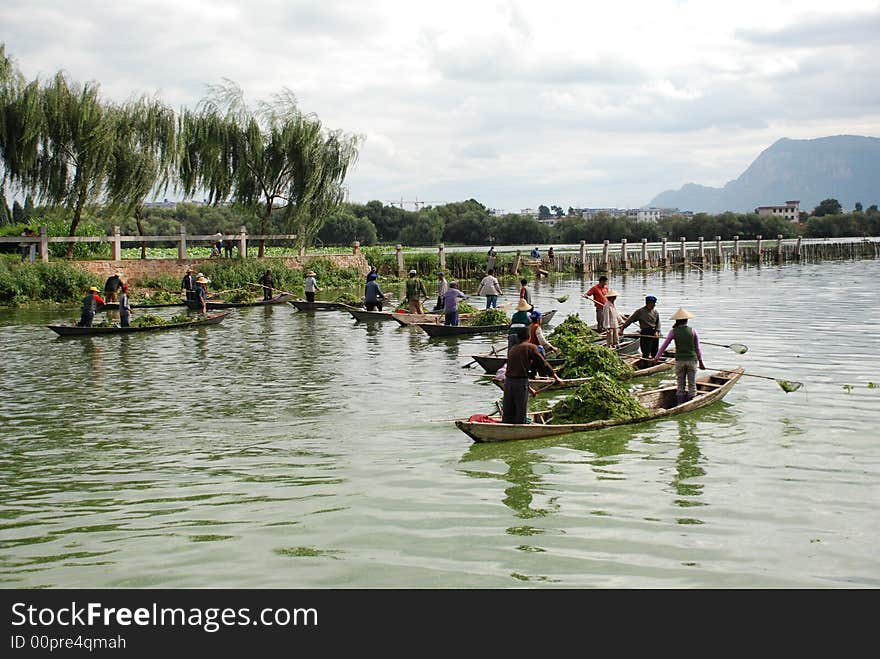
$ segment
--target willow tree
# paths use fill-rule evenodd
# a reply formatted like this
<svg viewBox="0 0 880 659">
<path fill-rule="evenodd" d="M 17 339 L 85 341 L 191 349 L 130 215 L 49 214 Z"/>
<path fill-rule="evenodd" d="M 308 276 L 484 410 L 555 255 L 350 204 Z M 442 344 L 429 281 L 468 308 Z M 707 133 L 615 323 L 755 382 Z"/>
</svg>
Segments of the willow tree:
<svg viewBox="0 0 880 659">
<path fill-rule="evenodd" d="M 3 168 L 0 172 L 0 190 L 4 190 L 5 203 L 5 186 L 8 181 L 23 190 L 25 181 L 33 180 L 38 164 L 39 142 L 43 127 L 43 120 L 38 81 L 27 83 L 12 59 L 6 56 L 4 44 L 0 43 L 0 164 Z"/>
<path fill-rule="evenodd" d="M 298 109 L 294 95 L 287 89 L 275 95 L 270 102 L 261 102 L 252 108 L 246 105 L 242 89 L 228 79 L 223 84 L 210 87 L 208 96 L 201 101 L 196 111 L 182 113 L 180 123 L 181 145 L 180 184 L 188 196 L 205 190 L 213 204 L 228 199 L 252 213 L 258 221 L 259 233 L 264 235 L 271 225 L 273 212 L 283 207 L 289 224 L 295 229 L 305 228 L 312 239 L 321 225 L 312 230 L 313 213 L 321 213 L 320 219 L 342 199 L 336 189 L 356 154 L 357 138 L 323 134 L 320 121 L 313 115 L 306 115 Z M 338 161 L 344 150 L 335 155 L 326 143 L 344 141 L 347 145 L 343 167 Z M 263 257 L 265 246 L 261 239 L 258 256 Z M 302 242 L 303 234 L 297 232 L 297 242 Z"/>
<path fill-rule="evenodd" d="M 42 123 L 40 131 L 37 166 L 21 175 L 21 180 L 24 187 L 35 192 L 41 200 L 52 205 L 65 205 L 72 214 L 68 236 L 74 237 L 85 208 L 100 199 L 113 162 L 118 110 L 115 106 L 102 102 L 97 83 L 70 83 L 60 71 L 49 83 L 40 87 L 39 96 Z M 71 241 L 66 249 L 68 258 L 72 257 L 74 245 Z"/>
<path fill-rule="evenodd" d="M 112 211 L 121 211 L 134 217 L 139 235 L 144 237 L 143 218 L 144 203 L 149 195 L 167 189 L 177 161 L 177 118 L 172 110 L 157 100 L 143 97 L 128 102 L 115 113 L 115 141 L 113 147 L 113 156 L 106 183 L 108 205 Z M 141 259 L 146 258 L 146 243 L 141 241 Z"/>
</svg>

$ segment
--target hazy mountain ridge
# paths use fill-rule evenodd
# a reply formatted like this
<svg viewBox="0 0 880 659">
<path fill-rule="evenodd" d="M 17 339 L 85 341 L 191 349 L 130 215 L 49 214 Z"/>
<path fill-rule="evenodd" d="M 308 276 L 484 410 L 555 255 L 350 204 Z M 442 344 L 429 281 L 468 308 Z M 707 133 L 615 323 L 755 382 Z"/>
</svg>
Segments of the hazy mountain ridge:
<svg viewBox="0 0 880 659">
<path fill-rule="evenodd" d="M 782 205 L 788 200 L 799 200 L 801 209 L 809 212 L 825 198 L 836 198 L 845 209 L 852 209 L 856 202 L 860 202 L 866 207 L 880 202 L 880 138 L 848 135 L 841 135 L 805 140 L 782 138 L 761 153 L 741 175 L 721 188 L 716 188 L 690 183 L 680 189 L 662 192 L 651 200 L 649 206 L 715 213 L 726 211 L 751 212 L 758 206 Z"/>
</svg>

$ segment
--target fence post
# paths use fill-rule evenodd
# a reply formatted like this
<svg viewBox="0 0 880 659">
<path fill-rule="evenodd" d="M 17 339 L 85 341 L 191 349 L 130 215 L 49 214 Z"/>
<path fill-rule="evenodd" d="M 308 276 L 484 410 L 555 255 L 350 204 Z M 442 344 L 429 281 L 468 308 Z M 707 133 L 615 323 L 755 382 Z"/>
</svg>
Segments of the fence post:
<svg viewBox="0 0 880 659">
<path fill-rule="evenodd" d="M 179 241 L 178 260 L 185 260 L 187 257 L 186 232 L 185 226 L 181 223 L 179 227 Z"/>
<path fill-rule="evenodd" d="M 683 263 L 685 267 L 689 264 L 688 259 L 686 244 L 686 237 L 682 236 L 680 238 L 682 258 Z"/>
<path fill-rule="evenodd" d="M 716 246 L 716 251 L 717 261 L 719 265 L 723 263 L 723 249 L 721 240 L 721 236 L 715 236 Z"/>
<path fill-rule="evenodd" d="M 702 266 L 705 264 L 704 243 L 704 237 L 699 235 L 698 240 L 698 253 L 699 265 Z"/>
<path fill-rule="evenodd" d="M 445 246 L 442 242 L 438 247 L 439 269 L 445 273 L 446 269 L 446 263 Z"/>
<path fill-rule="evenodd" d="M 627 252 L 627 239 L 622 237 L 621 242 L 621 256 L 622 264 L 624 271 L 629 271 L 629 264 Z"/>
<path fill-rule="evenodd" d="M 353 246 L 353 255 L 358 255 L 360 251 L 360 245 L 359 241 L 354 241 Z"/>
<path fill-rule="evenodd" d="M 515 257 L 512 272 L 513 275 L 517 275 L 519 268 L 521 264 L 522 254 L 522 250 L 518 249 Z"/>
<path fill-rule="evenodd" d="M 760 264 L 762 261 L 761 247 L 762 243 L 762 235 L 758 234 L 756 237 L 756 254 L 757 262 Z"/>
<path fill-rule="evenodd" d="M 398 277 L 403 277 L 405 273 L 404 270 L 404 261 L 402 251 L 402 245 L 398 244 L 396 246 L 396 253 L 398 272 Z"/>
<path fill-rule="evenodd" d="M 586 272 L 586 243 L 583 239 L 580 242 L 579 260 L 579 264 L 580 270 L 579 274 L 582 274 Z"/>
<path fill-rule="evenodd" d="M 740 254 L 739 243 L 739 235 L 734 235 L 733 239 L 734 243 L 733 252 L 733 259 L 738 262 Z"/>
<path fill-rule="evenodd" d="M 247 231 L 245 225 L 240 225 L 239 242 L 239 246 L 240 258 L 245 259 L 247 256 Z"/>
<path fill-rule="evenodd" d="M 49 262 L 48 237 L 48 231 L 46 226 L 39 226 L 40 234 L 40 258 L 42 262 L 47 263 Z"/>
<path fill-rule="evenodd" d="M 641 241 L 642 245 L 641 246 L 641 266 L 644 270 L 648 267 L 647 258 L 647 239 L 642 237 Z"/>
<path fill-rule="evenodd" d="M 113 254 L 112 261 L 120 261 L 122 257 L 121 256 L 121 249 L 120 230 L 119 226 L 113 225 Z"/>
<path fill-rule="evenodd" d="M 802 258 L 802 238 L 800 235 L 797 239 L 796 250 L 796 258 L 799 262 Z"/>
<path fill-rule="evenodd" d="M 666 236 L 661 239 L 661 257 L 660 266 L 664 268 L 667 266 L 667 259 L 668 251 L 667 253 L 668 242 Z"/>
<path fill-rule="evenodd" d="M 609 265 L 609 243 L 608 239 L 603 241 L 602 263 L 602 267 L 603 271 L 607 272 L 610 270 Z"/>
<path fill-rule="evenodd" d="M 777 234 L 777 261 L 781 262 L 783 258 L 783 247 L 782 243 L 783 239 L 783 234 Z"/>
</svg>

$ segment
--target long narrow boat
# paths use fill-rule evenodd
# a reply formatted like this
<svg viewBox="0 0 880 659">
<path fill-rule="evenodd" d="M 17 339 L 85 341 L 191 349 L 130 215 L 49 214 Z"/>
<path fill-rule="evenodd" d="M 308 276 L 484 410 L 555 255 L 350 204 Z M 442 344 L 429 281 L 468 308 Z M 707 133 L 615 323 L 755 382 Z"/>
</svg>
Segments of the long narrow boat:
<svg viewBox="0 0 880 659">
<path fill-rule="evenodd" d="M 505 364 L 507 359 L 505 354 L 478 354 L 469 356 L 482 367 L 486 373 L 494 374 Z M 622 341 L 615 350 L 619 356 L 636 355 L 639 350 L 639 343 L 638 339 L 629 339 L 631 340 Z M 547 360 L 554 368 L 563 364 L 563 358 L 551 358 Z M 604 344 L 606 340 L 603 338 L 598 338 L 595 343 Z"/>
<path fill-rule="evenodd" d="M 309 302 L 305 300 L 289 300 L 290 304 L 294 305 L 299 311 L 316 311 L 339 310 L 346 310 L 350 305 L 338 302 L 322 301 Z"/>
<path fill-rule="evenodd" d="M 413 323 L 425 331 L 430 337 L 444 337 L 465 335 L 498 333 L 507 331 L 510 326 L 509 321 L 508 323 L 495 325 L 467 325 L 449 326 L 437 323 Z M 549 321 L 555 314 L 555 310 L 551 310 L 544 315 L 543 323 Z"/>
<path fill-rule="evenodd" d="M 240 303 L 206 300 L 206 308 L 210 310 L 261 306 L 281 304 L 289 302 L 293 296 L 290 294 L 279 294 L 267 300 L 262 300 L 251 302 L 238 302 Z M 186 303 L 191 310 L 199 310 L 200 306 L 197 301 L 191 300 Z"/>
<path fill-rule="evenodd" d="M 187 302 L 184 299 L 179 302 L 173 303 L 134 303 L 130 304 L 131 309 L 162 308 L 183 307 L 187 306 Z M 118 303 L 108 303 L 110 304 L 99 305 L 97 306 L 96 313 L 119 310 Z"/>
<path fill-rule="evenodd" d="M 403 313 L 394 313 L 392 318 L 402 326 L 408 326 L 429 323 L 442 325 L 444 321 L 444 313 L 417 314 Z M 552 310 L 543 315 L 543 323 L 547 324 L 551 321 L 557 310 Z M 459 318 L 461 322 L 474 317 L 480 312 L 474 313 L 459 314 Z"/>
<path fill-rule="evenodd" d="M 743 372 L 742 367 L 728 371 L 720 371 L 697 379 L 697 395 L 692 399 L 682 404 L 677 403 L 675 386 L 634 393 L 640 404 L 648 410 L 648 414 L 640 418 L 599 420 L 580 424 L 552 424 L 552 411 L 533 413 L 530 424 L 511 424 L 460 419 L 453 423 L 476 442 L 496 442 L 544 437 L 591 431 L 619 425 L 638 423 L 660 419 L 698 409 L 721 400 L 739 380 Z"/>
<path fill-rule="evenodd" d="M 83 336 L 113 334 L 121 334 L 156 331 L 161 331 L 173 329 L 188 328 L 219 324 L 225 319 L 229 312 L 222 312 L 217 314 L 209 315 L 203 318 L 195 318 L 191 321 L 179 323 L 169 323 L 161 325 L 156 325 L 121 327 L 102 327 L 98 326 L 86 327 L 59 325 L 52 325 L 46 326 L 61 336 L 67 337 L 72 336 Z"/>
<path fill-rule="evenodd" d="M 656 364 L 650 359 L 646 359 L 639 356 L 622 356 L 621 359 L 632 366 L 635 372 L 627 379 L 632 379 L 650 376 L 673 369 L 674 360 L 662 361 Z M 592 377 L 562 379 L 560 384 L 550 377 L 529 378 L 529 384 L 537 394 L 560 389 L 574 388 L 591 381 Z M 481 378 L 490 380 L 499 387 L 503 389 L 504 383 L 493 375 L 483 374 Z"/>
<path fill-rule="evenodd" d="M 393 319 L 394 313 L 391 311 L 367 311 L 363 309 L 359 309 L 350 306 L 346 306 L 345 309 L 356 321 L 363 322 L 388 321 Z"/>
</svg>

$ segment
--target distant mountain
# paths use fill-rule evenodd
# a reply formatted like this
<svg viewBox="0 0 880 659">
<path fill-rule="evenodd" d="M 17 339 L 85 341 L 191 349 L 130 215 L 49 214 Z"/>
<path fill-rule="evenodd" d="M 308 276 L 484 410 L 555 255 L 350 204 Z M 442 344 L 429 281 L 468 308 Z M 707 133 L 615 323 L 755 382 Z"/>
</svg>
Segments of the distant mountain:
<svg viewBox="0 0 880 659">
<path fill-rule="evenodd" d="M 865 207 L 880 203 L 880 138 L 861 136 L 841 135 L 807 140 L 781 139 L 762 152 L 740 177 L 727 183 L 722 189 L 688 183 L 677 191 L 671 190 L 663 192 L 652 199 L 649 205 L 662 208 L 676 208 L 698 212 L 719 213 L 724 211 L 751 212 L 758 206 L 783 205 L 788 200 L 799 200 L 801 209 L 809 212 L 827 197 L 837 199 L 845 210 L 851 210 L 858 201 Z"/>
</svg>

